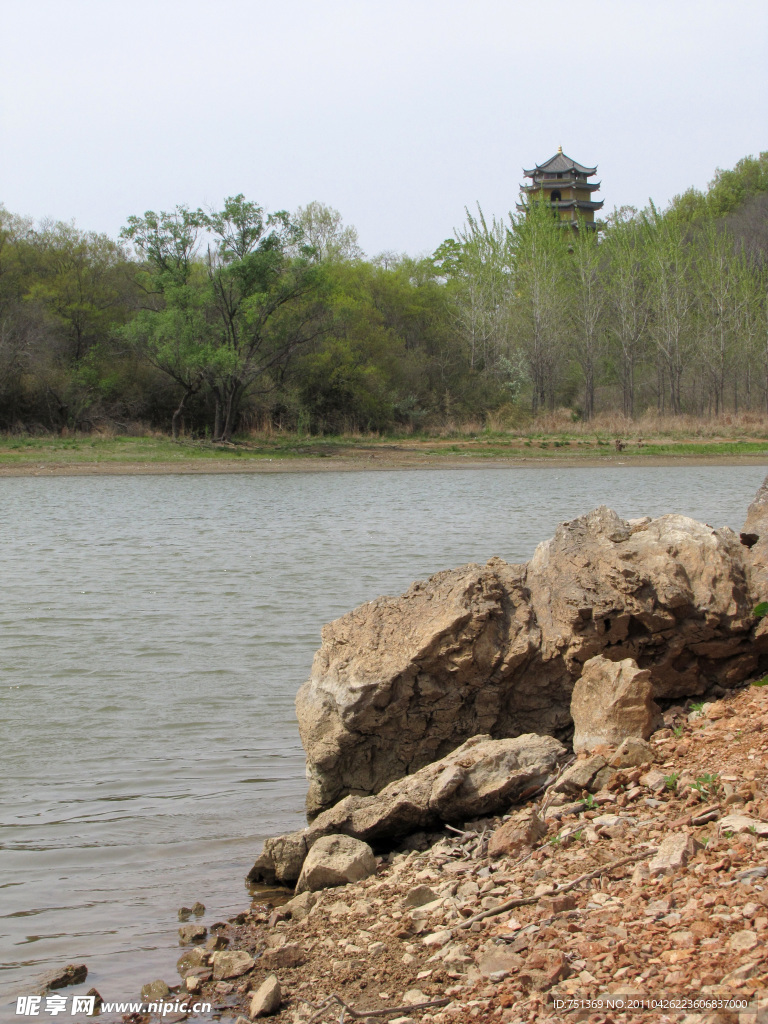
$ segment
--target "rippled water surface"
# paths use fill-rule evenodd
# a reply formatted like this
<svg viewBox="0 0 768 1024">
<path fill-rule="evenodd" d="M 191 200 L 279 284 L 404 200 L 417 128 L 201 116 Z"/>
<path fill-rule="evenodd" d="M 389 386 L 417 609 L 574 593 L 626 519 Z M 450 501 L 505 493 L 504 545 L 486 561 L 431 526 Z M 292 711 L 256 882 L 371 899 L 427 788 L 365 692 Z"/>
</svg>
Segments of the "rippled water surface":
<svg viewBox="0 0 768 1024">
<path fill-rule="evenodd" d="M 201 899 L 208 923 L 245 908 L 248 898 L 243 879 L 265 836 L 303 825 L 303 762 L 292 702 L 309 669 L 323 623 L 381 593 L 395 594 L 435 571 L 499 555 L 511 561 L 524 561 L 559 522 L 606 503 L 627 516 L 675 511 L 738 529 L 765 467 L 576 467 L 222 476 L 24 478 L 0 480 L 0 1011 L 12 995 L 32 991 L 30 980 L 54 964 L 86 961 L 89 979 L 107 999 L 131 998 L 148 979 L 176 977 L 178 907 Z"/>
</svg>

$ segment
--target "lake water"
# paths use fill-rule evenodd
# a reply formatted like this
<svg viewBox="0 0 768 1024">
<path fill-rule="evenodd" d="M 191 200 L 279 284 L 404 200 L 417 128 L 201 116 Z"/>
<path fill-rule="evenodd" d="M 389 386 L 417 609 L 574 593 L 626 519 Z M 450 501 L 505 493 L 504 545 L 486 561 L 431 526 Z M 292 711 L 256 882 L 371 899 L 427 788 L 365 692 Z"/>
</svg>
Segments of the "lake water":
<svg viewBox="0 0 768 1024">
<path fill-rule="evenodd" d="M 520 562 L 562 521 L 607 503 L 625 517 L 674 511 L 738 529 L 766 467 L 696 467 L 528 468 L 221 476 L 5 478 L 0 489 L 0 1017 L 14 995 L 32 992 L 32 979 L 53 965 L 85 961 L 92 984 L 108 999 L 135 998 L 142 984 L 157 977 L 176 980 L 178 907 L 202 900 L 208 924 L 245 908 L 249 898 L 243 879 L 266 836 L 301 826 L 305 783 L 292 699 L 308 673 L 323 623 L 382 593 L 394 594 L 433 572 L 497 555 Z"/>
</svg>

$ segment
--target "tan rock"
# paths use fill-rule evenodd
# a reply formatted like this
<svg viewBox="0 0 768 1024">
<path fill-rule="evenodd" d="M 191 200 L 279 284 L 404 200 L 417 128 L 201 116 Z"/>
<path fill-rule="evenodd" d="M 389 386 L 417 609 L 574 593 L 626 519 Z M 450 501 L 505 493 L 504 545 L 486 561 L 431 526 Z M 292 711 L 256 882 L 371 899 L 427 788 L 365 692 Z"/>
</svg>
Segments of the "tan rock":
<svg viewBox="0 0 768 1024">
<path fill-rule="evenodd" d="M 632 659 L 613 661 L 599 655 L 585 662 L 581 676 L 574 687 L 571 705 L 571 713 L 574 723 L 573 751 L 590 751 L 601 744 L 619 745 L 628 738 L 647 740 L 655 729 L 663 723 L 661 711 L 653 699 L 653 685 L 650 671 L 640 669 Z"/>
<path fill-rule="evenodd" d="M 249 1013 L 252 1020 L 260 1017 L 269 1016 L 275 1013 L 279 1010 L 282 1000 L 282 993 L 280 983 L 276 976 L 270 974 L 251 997 Z"/>
<path fill-rule="evenodd" d="M 406 894 L 402 901 L 404 907 L 411 908 L 421 907 L 438 900 L 438 894 L 427 885 L 422 884 L 411 888 Z"/>
<path fill-rule="evenodd" d="M 177 962 L 177 970 L 182 977 L 186 977 L 190 971 L 199 970 L 206 961 L 207 953 L 197 945 L 196 947 L 184 952 Z"/>
<path fill-rule="evenodd" d="M 297 922 L 304 920 L 309 914 L 317 903 L 320 898 L 318 894 L 310 891 L 306 891 L 297 895 L 292 899 L 288 901 L 280 908 L 284 913 L 289 914 L 292 921 Z"/>
<path fill-rule="evenodd" d="M 247 952 L 240 950 L 223 950 L 212 953 L 213 980 L 221 980 L 238 977 L 246 973 L 252 969 L 255 963 L 254 959 Z"/>
<path fill-rule="evenodd" d="M 143 1002 L 159 1002 L 168 998 L 170 994 L 170 989 L 166 982 L 160 978 L 150 983 L 143 985 L 141 991 L 141 997 Z"/>
<path fill-rule="evenodd" d="M 316 891 L 359 881 L 376 872 L 376 861 L 370 846 L 347 835 L 330 835 L 319 838 L 312 846 L 303 865 L 296 887 L 297 894 L 307 890 Z"/>
<path fill-rule="evenodd" d="M 533 810 L 521 820 L 510 820 L 495 831 L 488 844 L 488 855 L 492 860 L 504 856 L 514 856 L 526 849 L 533 849 L 547 833 L 547 827 Z"/>
<path fill-rule="evenodd" d="M 663 772 L 656 769 L 652 769 L 640 777 L 639 783 L 653 793 L 658 793 L 662 791 L 666 788 L 666 778 Z"/>
<path fill-rule="evenodd" d="M 428 998 L 423 991 L 417 988 L 406 990 L 402 998 L 403 1005 L 417 1005 L 428 1000 Z"/>
<path fill-rule="evenodd" d="M 478 970 L 483 977 L 488 977 L 502 973 L 509 974 L 520 969 L 524 962 L 520 955 L 503 948 L 498 948 L 485 952 L 478 961 Z"/>
<path fill-rule="evenodd" d="M 657 853 L 649 863 L 649 871 L 651 876 L 662 874 L 672 874 L 686 866 L 690 859 L 701 847 L 690 835 L 683 833 L 677 833 L 667 836 L 661 843 Z"/>
<path fill-rule="evenodd" d="M 274 949 L 266 950 L 259 959 L 259 965 L 269 970 L 301 967 L 306 961 L 306 954 L 304 948 L 297 943 L 287 943 Z"/>
<path fill-rule="evenodd" d="M 731 832 L 735 834 L 747 833 L 751 833 L 763 836 L 768 836 L 768 822 L 761 821 L 746 814 L 738 813 L 732 813 L 721 818 L 718 823 L 720 832 L 722 833 Z"/>
<path fill-rule="evenodd" d="M 636 767 L 653 762 L 653 748 L 646 740 L 635 737 L 628 737 L 622 741 L 615 753 L 609 760 L 610 765 L 618 769 Z"/>
<path fill-rule="evenodd" d="M 583 791 L 596 792 L 616 773 L 609 767 L 605 758 L 601 755 L 594 755 L 587 758 L 577 760 L 563 772 L 555 787 L 556 792 L 572 796 L 579 796 Z"/>
<path fill-rule="evenodd" d="M 193 923 L 182 925 L 178 930 L 180 945 L 202 942 L 207 937 L 207 928 L 200 924 Z"/>
<path fill-rule="evenodd" d="M 729 941 L 729 945 L 732 950 L 739 953 L 751 951 L 758 945 L 759 940 L 756 932 L 748 929 L 739 931 L 733 934 Z"/>
</svg>

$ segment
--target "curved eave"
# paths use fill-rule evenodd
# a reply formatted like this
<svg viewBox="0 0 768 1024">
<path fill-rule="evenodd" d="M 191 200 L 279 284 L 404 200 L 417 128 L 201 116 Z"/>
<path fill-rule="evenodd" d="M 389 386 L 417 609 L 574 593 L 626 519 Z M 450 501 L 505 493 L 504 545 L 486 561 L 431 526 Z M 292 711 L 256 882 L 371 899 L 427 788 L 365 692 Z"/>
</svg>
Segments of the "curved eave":
<svg viewBox="0 0 768 1024">
<path fill-rule="evenodd" d="M 590 183 L 582 181 L 578 179 L 556 179 L 531 185 L 520 185 L 520 190 L 528 193 L 532 193 L 540 191 L 552 191 L 558 189 L 573 188 L 591 192 L 599 191 L 601 187 L 601 183 Z"/>
<path fill-rule="evenodd" d="M 551 201 L 545 198 L 544 201 L 548 206 L 562 210 L 575 209 L 587 211 L 596 211 L 602 208 L 604 204 L 604 200 L 598 201 L 574 200 Z M 515 204 L 519 210 L 525 210 L 527 207 L 523 204 Z"/>
<path fill-rule="evenodd" d="M 605 201 L 566 200 L 564 201 L 558 201 L 550 202 L 550 205 L 559 209 L 572 209 L 589 210 L 593 211 L 601 209 Z"/>
<path fill-rule="evenodd" d="M 597 169 L 596 165 L 590 168 L 580 164 L 563 153 L 557 153 L 542 164 L 530 170 L 524 169 L 524 176 L 531 177 L 538 173 L 554 173 L 574 170 L 585 175 L 590 176 L 596 174 Z"/>
</svg>

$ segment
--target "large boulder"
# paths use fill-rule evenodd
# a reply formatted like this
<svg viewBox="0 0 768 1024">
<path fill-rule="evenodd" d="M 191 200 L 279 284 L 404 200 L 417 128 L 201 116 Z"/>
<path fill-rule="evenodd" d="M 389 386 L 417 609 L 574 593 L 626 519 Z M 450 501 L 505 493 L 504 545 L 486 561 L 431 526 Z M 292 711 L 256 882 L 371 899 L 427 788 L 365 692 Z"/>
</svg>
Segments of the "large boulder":
<svg viewBox="0 0 768 1024">
<path fill-rule="evenodd" d="M 716 530 L 681 515 L 626 521 L 605 507 L 560 526 L 552 539 L 540 545 L 528 565 L 511 565 L 499 559 L 438 574 L 395 598 L 381 598 L 363 605 L 325 627 L 309 680 L 297 695 L 297 716 L 307 759 L 309 820 L 346 795 L 369 795 L 443 757 L 467 739 L 482 732 L 499 739 L 534 732 L 569 738 L 571 693 L 586 661 L 600 654 L 616 662 L 630 657 L 649 672 L 655 699 L 703 693 L 713 683 L 732 687 L 757 669 L 757 652 L 749 642 L 753 621 L 742 543 L 729 528 Z"/>
<path fill-rule="evenodd" d="M 376 872 L 376 862 L 372 849 L 366 843 L 347 835 L 328 835 L 318 839 L 311 848 L 304 862 L 296 887 L 297 893 L 314 892 L 359 881 Z"/>
<path fill-rule="evenodd" d="M 754 604 L 768 600 L 768 478 L 767 476 L 749 507 L 744 527 L 741 535 L 741 541 L 745 548 L 744 552 L 752 597 Z"/>
<path fill-rule="evenodd" d="M 661 710 L 654 700 L 650 670 L 640 669 L 632 658 L 616 662 L 599 654 L 585 663 L 582 673 L 574 687 L 571 703 L 571 713 L 574 724 L 573 748 L 575 752 L 590 751 L 603 744 L 618 746 L 627 738 L 647 740 L 654 731 L 664 725 Z"/>
<path fill-rule="evenodd" d="M 514 738 L 493 741 L 487 736 L 474 737 L 446 757 L 388 785 L 378 795 L 363 797 L 350 795 L 316 817 L 309 827 L 301 831 L 266 841 L 262 852 L 248 876 L 251 881 L 292 885 L 299 878 L 301 863 L 297 865 L 301 850 L 305 858 L 321 837 L 347 835 L 380 848 L 386 848 L 398 839 L 415 831 L 437 827 L 444 822 L 461 822 L 504 811 L 511 805 L 523 801 L 556 775 L 558 764 L 567 754 L 565 747 L 552 736 L 525 735 Z"/>
</svg>

